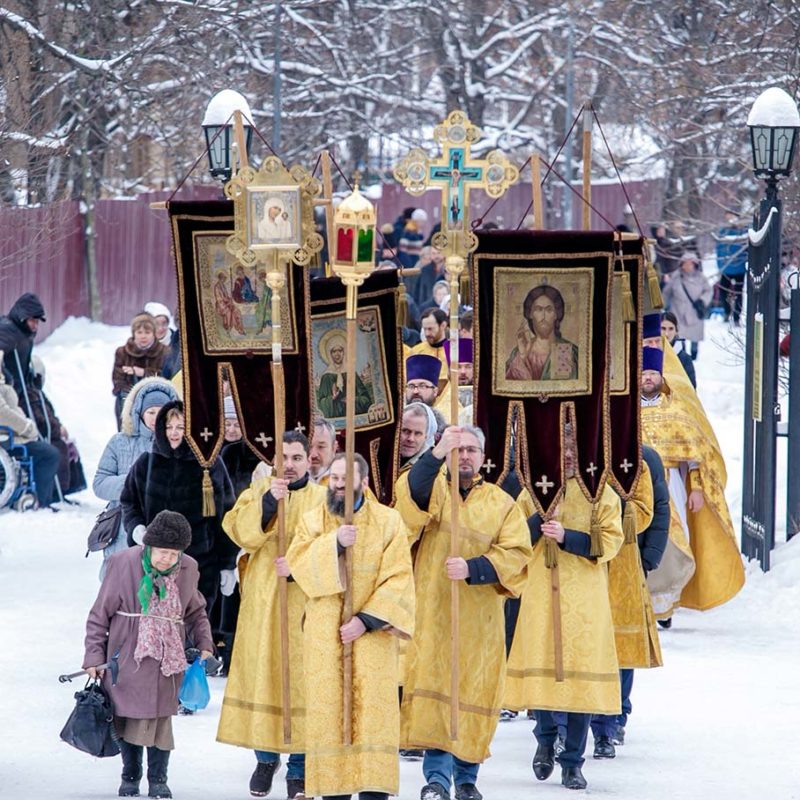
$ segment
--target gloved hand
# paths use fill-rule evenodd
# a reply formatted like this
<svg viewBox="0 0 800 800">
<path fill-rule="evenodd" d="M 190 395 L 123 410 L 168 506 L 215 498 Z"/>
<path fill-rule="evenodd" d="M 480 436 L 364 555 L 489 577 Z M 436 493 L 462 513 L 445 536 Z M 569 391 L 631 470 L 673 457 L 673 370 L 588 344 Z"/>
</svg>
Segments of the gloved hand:
<svg viewBox="0 0 800 800">
<path fill-rule="evenodd" d="M 233 569 L 220 570 L 220 590 L 223 596 L 231 596 L 235 588 L 237 580 L 236 575 L 236 571 Z"/>
<path fill-rule="evenodd" d="M 146 527 L 142 524 L 138 524 L 134 529 L 132 533 L 132 537 L 135 543 L 141 545 L 143 544 L 143 539 L 146 531 Z"/>
</svg>

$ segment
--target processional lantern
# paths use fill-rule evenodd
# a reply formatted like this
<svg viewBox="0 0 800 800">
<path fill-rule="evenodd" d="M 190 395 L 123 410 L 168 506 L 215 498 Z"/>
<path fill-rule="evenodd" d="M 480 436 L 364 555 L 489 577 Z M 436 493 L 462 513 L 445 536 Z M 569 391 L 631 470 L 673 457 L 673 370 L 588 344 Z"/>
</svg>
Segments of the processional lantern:
<svg viewBox="0 0 800 800">
<path fill-rule="evenodd" d="M 202 124 L 205 136 L 209 162 L 210 175 L 225 182 L 231 179 L 233 168 L 231 152 L 234 139 L 233 113 L 238 110 L 245 119 L 243 126 L 247 152 L 249 156 L 252 138 L 251 111 L 247 100 L 238 92 L 229 89 L 219 92 L 209 101 Z"/>
<path fill-rule="evenodd" d="M 776 87 L 772 87 L 763 92 L 753 104 L 747 122 L 750 132 L 754 170 L 756 177 L 773 178 L 790 174 L 800 128 L 800 115 L 792 98 L 784 91 Z"/>
<path fill-rule="evenodd" d="M 373 271 L 375 264 L 375 240 L 376 214 L 374 206 L 359 190 L 357 184 L 352 192 L 338 205 L 334 212 L 334 231 L 335 241 L 333 252 L 332 268 L 335 274 L 341 278 L 359 278 L 358 285 Z"/>
</svg>

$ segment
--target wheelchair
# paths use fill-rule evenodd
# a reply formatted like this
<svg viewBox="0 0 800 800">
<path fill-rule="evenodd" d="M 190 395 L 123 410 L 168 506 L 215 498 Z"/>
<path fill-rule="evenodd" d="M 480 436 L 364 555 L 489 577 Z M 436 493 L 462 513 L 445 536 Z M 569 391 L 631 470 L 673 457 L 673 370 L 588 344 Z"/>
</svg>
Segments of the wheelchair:
<svg viewBox="0 0 800 800">
<path fill-rule="evenodd" d="M 25 445 L 14 443 L 14 432 L 6 426 L 0 426 L 0 511 L 8 507 L 21 512 L 35 510 L 38 506 L 33 459 Z"/>
</svg>

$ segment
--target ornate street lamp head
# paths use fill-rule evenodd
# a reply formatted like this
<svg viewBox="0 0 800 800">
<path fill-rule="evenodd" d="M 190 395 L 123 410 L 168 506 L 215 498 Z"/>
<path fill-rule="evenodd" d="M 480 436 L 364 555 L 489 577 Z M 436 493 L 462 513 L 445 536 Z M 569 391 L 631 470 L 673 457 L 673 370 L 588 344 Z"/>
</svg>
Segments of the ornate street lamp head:
<svg viewBox="0 0 800 800">
<path fill-rule="evenodd" d="M 754 102 L 747 121 L 750 131 L 755 176 L 773 179 L 790 174 L 800 128 L 800 114 L 794 101 L 786 92 L 776 87 L 772 87 L 763 92 Z"/>
<path fill-rule="evenodd" d="M 249 155 L 252 136 L 251 121 L 252 117 L 248 101 L 239 93 L 232 90 L 223 90 L 215 95 L 208 104 L 202 124 L 205 135 L 211 176 L 225 182 L 231 179 L 232 172 L 231 149 L 233 138 L 233 126 L 232 115 L 235 110 L 240 110 L 244 119 L 244 127 L 246 139 L 246 148 Z"/>
</svg>

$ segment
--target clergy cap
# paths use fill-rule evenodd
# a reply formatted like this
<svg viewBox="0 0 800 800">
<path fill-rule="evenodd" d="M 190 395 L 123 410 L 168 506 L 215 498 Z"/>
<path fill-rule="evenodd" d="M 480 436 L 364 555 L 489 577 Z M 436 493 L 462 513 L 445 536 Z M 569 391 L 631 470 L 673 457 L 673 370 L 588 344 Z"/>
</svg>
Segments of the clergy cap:
<svg viewBox="0 0 800 800">
<path fill-rule="evenodd" d="M 433 356 L 422 354 L 416 354 L 408 357 L 406 361 L 406 375 L 407 382 L 418 380 L 424 380 L 437 387 L 441 368 L 441 363 L 439 359 Z"/>
<path fill-rule="evenodd" d="M 643 352 L 642 371 L 654 371 L 662 373 L 663 369 L 663 361 L 664 355 L 661 349 L 650 347 L 644 347 Z"/>
<path fill-rule="evenodd" d="M 655 312 L 644 315 L 643 319 L 642 338 L 647 339 L 661 336 L 661 326 L 662 316 L 661 312 Z"/>
<path fill-rule="evenodd" d="M 473 363 L 473 340 L 470 338 L 459 338 L 458 343 L 458 363 Z M 446 339 L 443 345 L 447 360 L 448 366 L 450 363 L 450 340 Z"/>
</svg>

